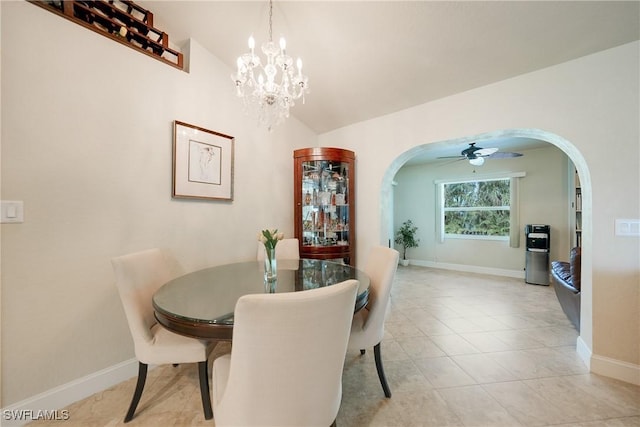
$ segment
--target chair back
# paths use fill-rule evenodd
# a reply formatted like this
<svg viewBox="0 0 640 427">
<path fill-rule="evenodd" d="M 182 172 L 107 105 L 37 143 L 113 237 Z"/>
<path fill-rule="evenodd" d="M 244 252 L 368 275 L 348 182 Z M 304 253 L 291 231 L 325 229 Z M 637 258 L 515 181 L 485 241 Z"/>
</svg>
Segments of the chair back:
<svg viewBox="0 0 640 427">
<path fill-rule="evenodd" d="M 390 294 L 399 258 L 399 251 L 382 246 L 376 246 L 371 249 L 364 271 L 370 277 L 369 300 L 367 307 L 368 313 L 363 325 L 363 331 L 367 336 L 371 335 L 370 341 L 370 345 L 374 345 L 380 342 L 384 334 L 384 322 L 388 311 L 390 299 Z"/>
<path fill-rule="evenodd" d="M 286 238 L 288 239 L 283 239 L 277 243 L 276 248 L 276 259 L 279 260 L 289 259 L 290 260 L 300 260 L 299 249 L 299 242 L 297 238 Z M 258 241 L 257 254 L 257 260 L 260 261 L 264 260 L 266 254 L 264 246 L 265 245 Z"/>
<path fill-rule="evenodd" d="M 176 277 L 181 273 L 181 269 L 177 262 L 159 249 L 155 248 L 135 253 L 113 258 L 112 263 L 116 280 L 116 283 L 136 349 L 136 354 L 140 354 L 141 346 L 148 347 L 153 339 L 151 328 L 157 323 L 152 304 L 152 296 L 158 288 L 168 281 Z"/>
<path fill-rule="evenodd" d="M 342 390 L 341 380 L 358 285 L 355 279 L 330 286 L 301 292 L 244 295 L 236 303 L 232 350 L 227 381 L 219 403 L 214 409 L 215 425 L 252 426 L 328 426 L 335 420 L 340 406 Z"/>
</svg>

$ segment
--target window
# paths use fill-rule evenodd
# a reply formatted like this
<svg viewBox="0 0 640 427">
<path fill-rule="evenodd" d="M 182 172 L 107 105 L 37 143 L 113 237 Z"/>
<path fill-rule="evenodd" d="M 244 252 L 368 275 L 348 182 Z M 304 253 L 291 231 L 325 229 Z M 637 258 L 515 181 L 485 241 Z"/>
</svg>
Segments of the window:
<svg viewBox="0 0 640 427">
<path fill-rule="evenodd" d="M 458 182 L 442 183 L 443 206 L 441 215 L 444 233 L 446 237 L 457 237 L 486 238 L 504 240 L 508 239 L 510 235 L 511 217 L 511 178 L 506 178 Z"/>
</svg>

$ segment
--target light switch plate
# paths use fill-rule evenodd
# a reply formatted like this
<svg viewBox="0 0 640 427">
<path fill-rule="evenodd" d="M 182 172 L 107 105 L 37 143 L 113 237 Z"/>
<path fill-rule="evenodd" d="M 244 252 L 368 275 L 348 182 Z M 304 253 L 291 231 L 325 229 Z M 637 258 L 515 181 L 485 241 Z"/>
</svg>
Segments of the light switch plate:
<svg viewBox="0 0 640 427">
<path fill-rule="evenodd" d="M 640 236 L 640 219 L 615 219 L 615 236 Z"/>
<path fill-rule="evenodd" d="M 23 201 L 14 201 L 2 200 L 0 203 L 0 223 L 22 223 L 24 220 L 24 208 Z"/>
</svg>

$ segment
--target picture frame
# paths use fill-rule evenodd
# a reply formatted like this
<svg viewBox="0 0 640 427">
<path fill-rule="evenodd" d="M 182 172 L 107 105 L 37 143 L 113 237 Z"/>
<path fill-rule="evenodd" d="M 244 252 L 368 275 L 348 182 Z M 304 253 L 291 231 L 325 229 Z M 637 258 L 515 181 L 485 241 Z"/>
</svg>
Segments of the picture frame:
<svg viewBox="0 0 640 427">
<path fill-rule="evenodd" d="M 179 121 L 175 119 L 173 128 L 174 132 L 173 139 L 172 198 L 178 198 L 220 200 L 233 200 L 234 144 L 235 138 L 231 136 Z"/>
</svg>

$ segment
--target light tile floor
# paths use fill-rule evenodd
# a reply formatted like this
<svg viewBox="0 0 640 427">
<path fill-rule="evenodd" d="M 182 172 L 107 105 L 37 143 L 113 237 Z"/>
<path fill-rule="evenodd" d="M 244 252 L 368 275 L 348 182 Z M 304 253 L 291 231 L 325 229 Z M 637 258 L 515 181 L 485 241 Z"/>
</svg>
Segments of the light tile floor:
<svg viewBox="0 0 640 427">
<path fill-rule="evenodd" d="M 640 387 L 589 373 L 575 352 L 576 332 L 561 310 L 552 287 L 525 285 L 523 280 L 417 267 L 399 266 L 392 294 L 392 306 L 382 346 L 384 365 L 393 396 L 390 400 L 384 397 L 376 372 L 372 349 L 362 356 L 356 351 L 347 354 L 343 379 L 343 400 L 337 421 L 338 427 L 383 426 L 596 426 L 619 427 L 640 426 Z M 204 421 L 199 393 L 196 367 L 186 365 L 177 367 L 163 366 L 150 371 L 146 387 L 135 417 L 129 426 L 215 426 L 214 420 Z M 135 386 L 135 378 L 69 406 L 70 421 L 34 422 L 34 426 L 58 425 L 97 426 L 120 426 Z M 229 344 L 218 344 L 214 355 L 230 351 Z"/>
</svg>

